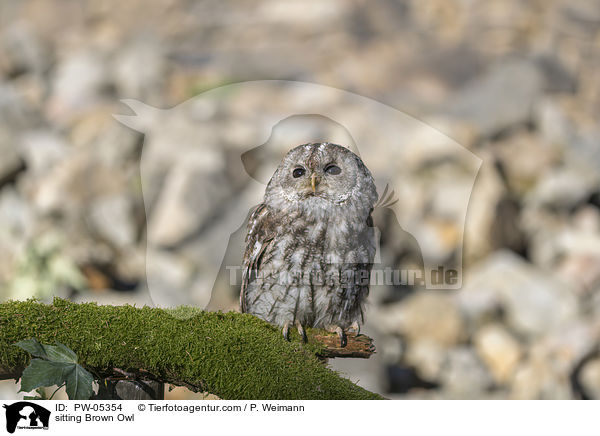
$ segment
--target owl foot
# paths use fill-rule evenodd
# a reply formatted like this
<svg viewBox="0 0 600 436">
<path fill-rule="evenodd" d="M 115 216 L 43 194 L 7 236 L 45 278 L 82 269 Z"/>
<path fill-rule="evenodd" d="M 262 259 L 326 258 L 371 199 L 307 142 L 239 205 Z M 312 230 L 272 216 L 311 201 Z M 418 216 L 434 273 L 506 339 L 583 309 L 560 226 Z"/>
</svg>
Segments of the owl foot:
<svg viewBox="0 0 600 436">
<path fill-rule="evenodd" d="M 358 322 L 356 321 L 351 324 L 351 325 L 348 329 L 349 333 L 351 331 L 355 332 L 356 336 L 359 336 L 360 334 L 360 326 Z"/>
<path fill-rule="evenodd" d="M 333 326 L 328 326 L 326 329 L 330 332 L 334 333 L 338 333 L 337 334 L 340 340 L 340 345 L 343 349 L 347 344 L 347 339 L 346 335 L 344 331 L 341 327 L 336 325 L 331 325 Z"/>
<path fill-rule="evenodd" d="M 294 323 L 298 331 L 298 332 L 302 338 L 303 342 L 307 343 L 308 339 L 305 331 L 302 325 L 299 321 L 297 321 Z M 292 326 L 292 321 L 286 321 L 282 329 L 282 333 L 284 337 L 287 341 L 290 341 L 289 336 L 289 331 L 291 324 Z"/>
<path fill-rule="evenodd" d="M 291 321 L 286 321 L 284 325 L 283 324 L 282 332 L 283 336 L 286 341 L 289 341 L 289 328 L 292 323 Z"/>
<path fill-rule="evenodd" d="M 306 343 L 308 342 L 308 339 L 305 331 L 302 325 L 299 321 L 296 321 L 296 325 L 298 332 L 302 338 L 303 342 Z"/>
</svg>

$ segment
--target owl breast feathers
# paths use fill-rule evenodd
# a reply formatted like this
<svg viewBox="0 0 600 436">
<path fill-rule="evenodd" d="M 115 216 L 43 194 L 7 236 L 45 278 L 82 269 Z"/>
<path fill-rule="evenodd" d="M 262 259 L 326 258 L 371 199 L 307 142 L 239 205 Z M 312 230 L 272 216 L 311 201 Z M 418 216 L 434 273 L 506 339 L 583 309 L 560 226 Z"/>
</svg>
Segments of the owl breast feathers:
<svg viewBox="0 0 600 436">
<path fill-rule="evenodd" d="M 314 143 L 299 146 L 288 152 L 267 185 L 263 202 L 252 212 L 248 225 L 240 302 L 242 311 L 253 314 L 273 324 L 283 327 L 285 336 L 290 325 L 295 325 L 304 337 L 303 326 L 325 328 L 339 332 L 352 327 L 357 329 L 363 320 L 363 308 L 369 289 L 370 272 L 376 249 L 371 214 L 377 198 L 376 188 L 371 174 L 359 157 L 344 147 L 328 143 Z"/>
</svg>

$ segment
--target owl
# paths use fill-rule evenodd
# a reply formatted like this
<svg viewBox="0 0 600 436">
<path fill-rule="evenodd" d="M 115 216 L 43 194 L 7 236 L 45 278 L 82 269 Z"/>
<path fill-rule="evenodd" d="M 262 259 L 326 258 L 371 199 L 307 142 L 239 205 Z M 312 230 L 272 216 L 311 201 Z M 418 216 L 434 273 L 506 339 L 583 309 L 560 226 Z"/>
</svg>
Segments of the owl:
<svg viewBox="0 0 600 436">
<path fill-rule="evenodd" d="M 252 314 L 282 328 L 283 336 L 289 340 L 289 330 L 293 325 L 306 342 L 305 327 L 323 328 L 338 334 L 341 347 L 346 345 L 346 332 L 352 330 L 358 334 L 360 326 L 364 321 L 363 310 L 369 287 L 370 272 L 376 249 L 375 236 L 371 215 L 378 196 L 372 175 L 360 158 L 345 147 L 331 143 L 311 143 L 298 146 L 287 153 L 271 178 L 266 188 L 263 202 L 254 209 L 249 218 L 243 264 L 240 303 L 242 312 Z"/>
</svg>

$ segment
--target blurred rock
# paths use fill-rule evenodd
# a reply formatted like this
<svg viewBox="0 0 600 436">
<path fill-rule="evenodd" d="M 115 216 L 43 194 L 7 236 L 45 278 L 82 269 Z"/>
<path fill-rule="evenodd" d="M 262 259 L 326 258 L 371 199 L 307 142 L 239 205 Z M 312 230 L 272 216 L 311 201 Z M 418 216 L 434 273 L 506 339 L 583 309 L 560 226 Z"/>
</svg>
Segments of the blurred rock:
<svg viewBox="0 0 600 436">
<path fill-rule="evenodd" d="M 16 77 L 31 72 L 38 74 L 44 73 L 47 69 L 50 63 L 50 52 L 34 29 L 26 21 L 18 21 L 4 28 L 0 36 L 0 42 L 2 49 L 0 52 L 0 68 L 7 76 Z"/>
<path fill-rule="evenodd" d="M 165 251 L 148 250 L 146 260 L 146 270 L 149 296 L 155 306 L 164 307 L 172 307 L 184 304 L 190 304 L 190 297 L 188 291 L 188 287 L 192 279 L 193 267 L 187 262 L 176 255 Z"/>
<path fill-rule="evenodd" d="M 516 369 L 511 387 L 510 399 L 568 399 L 572 395 L 568 373 L 558 371 L 553 367 L 552 362 L 544 353 L 539 351 L 536 347 L 531 347 L 529 354 L 529 358 L 521 364 Z"/>
<path fill-rule="evenodd" d="M 41 122 L 37 112 L 28 104 L 24 96 L 20 94 L 17 87 L 11 82 L 5 82 L 0 79 L 0 123 L 7 129 L 9 125 L 11 130 L 20 129 L 37 128 Z"/>
<path fill-rule="evenodd" d="M 494 159 L 490 152 L 482 153 L 483 162 L 471 194 L 464 232 L 464 253 L 466 265 L 470 265 L 475 261 L 484 257 L 493 249 L 493 242 L 490 236 L 494 231 L 493 225 L 496 217 L 496 210 L 499 203 L 506 195 L 506 189 L 494 163 Z"/>
<path fill-rule="evenodd" d="M 107 196 L 97 198 L 92 205 L 90 213 L 91 224 L 98 233 L 117 247 L 126 247 L 135 243 L 137 233 L 137 229 L 133 213 L 133 203 L 130 197 L 125 194 L 119 194 L 115 195 Z"/>
<path fill-rule="evenodd" d="M 520 359 L 522 353 L 521 348 L 517 340 L 499 324 L 492 324 L 479 329 L 476 333 L 474 339 L 474 344 L 479 355 L 486 364 L 497 383 L 502 384 L 506 382 L 512 377 L 514 370 Z"/>
<path fill-rule="evenodd" d="M 565 145 L 570 141 L 572 133 L 572 128 L 564 110 L 556 99 L 551 97 L 544 97 L 538 101 L 535 108 L 534 117 L 534 121 L 538 127 L 539 131 L 539 135 L 548 145 Z"/>
<path fill-rule="evenodd" d="M 107 290 L 103 290 L 102 292 L 86 293 L 80 293 L 73 297 L 72 301 L 79 303 L 85 303 L 94 302 L 100 305 L 134 305 L 138 307 L 149 306 L 151 307 L 155 305 L 149 294 L 139 291 L 131 293 L 126 293 Z"/>
<path fill-rule="evenodd" d="M 109 86 L 110 80 L 107 71 L 107 64 L 101 53 L 88 50 L 83 50 L 60 60 L 54 71 L 52 86 L 52 95 L 49 105 L 49 117 L 59 122 L 63 122 L 78 114 L 78 112 L 88 109 L 105 93 Z"/>
<path fill-rule="evenodd" d="M 0 187 L 14 178 L 18 172 L 25 168 L 23 162 L 17 151 L 18 148 L 16 143 L 16 139 L 9 134 L 7 129 L 1 127 L 0 132 Z"/>
<path fill-rule="evenodd" d="M 508 128 L 523 125 L 531 120 L 534 103 L 540 96 L 544 86 L 543 78 L 535 64 L 526 60 L 505 62 L 495 66 L 487 73 L 468 84 L 455 95 L 446 105 L 447 113 L 459 119 L 468 121 L 475 126 L 479 136 L 490 137 Z"/>
<path fill-rule="evenodd" d="M 441 381 L 444 388 L 447 392 L 448 398 L 461 399 L 479 399 L 485 397 L 487 392 L 493 385 L 493 380 L 486 368 L 473 350 L 465 345 L 451 350 L 447 355 L 443 370 L 441 373 Z"/>
<path fill-rule="evenodd" d="M 463 322 L 451 296 L 439 292 L 429 291 L 423 291 L 410 296 L 400 302 L 384 308 L 376 315 L 379 320 L 378 326 L 383 332 L 405 336 L 409 342 L 420 340 L 428 340 L 443 347 L 453 346 L 464 336 L 464 327 Z"/>
<path fill-rule="evenodd" d="M 587 394 L 591 396 L 592 399 L 600 399 L 600 358 L 594 358 L 596 359 L 589 360 L 583 367 L 580 373 L 580 381 L 585 389 Z"/>
<path fill-rule="evenodd" d="M 555 167 L 560 161 L 562 156 L 559 148 L 542 142 L 537 134 L 525 131 L 520 131 L 506 138 L 492 143 L 494 154 L 498 157 L 498 161 L 509 188 L 518 196 L 522 197 L 535 187 L 537 182 Z"/>
<path fill-rule="evenodd" d="M 557 331 L 567 322 L 576 318 L 578 309 L 577 299 L 567 285 L 558 281 L 548 272 L 540 271 L 510 251 L 498 251 L 473 267 L 465 281 L 466 285 L 458 292 L 457 297 L 461 308 L 472 321 L 476 322 L 493 315 L 497 310 L 502 309 L 511 328 L 525 335 L 542 335 Z"/>
<path fill-rule="evenodd" d="M 28 172 L 36 176 L 44 173 L 60 162 L 68 156 L 70 151 L 68 145 L 64 139 L 54 132 L 47 130 L 36 130 L 25 133 L 22 138 L 22 142 L 20 149 L 22 155 L 27 165 Z"/>
<path fill-rule="evenodd" d="M 155 207 L 150 216 L 148 226 L 148 234 L 149 242 L 163 247 L 171 247 L 180 243 L 204 225 L 214 216 L 223 201 L 229 193 L 230 186 L 224 175 L 193 165 L 182 164 L 172 169 L 168 175 Z"/>
<path fill-rule="evenodd" d="M 122 97 L 138 99 L 150 104 L 154 103 L 159 99 L 156 90 L 161 89 L 164 80 L 167 64 L 164 58 L 164 52 L 159 41 L 149 35 L 142 35 L 133 40 L 119 51 L 114 62 L 114 73 L 117 90 Z"/>
<path fill-rule="evenodd" d="M 236 310 L 238 288 L 230 284 L 225 267 L 241 263 L 246 213 L 259 201 L 280 157 L 294 144 L 325 139 L 354 147 L 366 161 L 381 188 L 392 179 L 399 207 L 376 210 L 381 256 L 391 267 L 422 270 L 424 261 L 464 268 L 463 289 L 456 292 L 421 290 L 403 286 L 371 289 L 365 331 L 374 331 L 380 358 L 333 363 L 355 381 L 379 393 L 394 385 L 396 398 L 577 398 L 585 391 L 598 398 L 598 359 L 594 353 L 600 341 L 600 157 L 598 48 L 599 1 L 522 2 L 517 0 L 404 2 L 294 2 L 284 7 L 271 0 L 238 3 L 232 8 L 213 1 L 187 5 L 176 3 L 151 8 L 140 0 L 74 4 L 51 0 L 26 5 L 3 4 L 0 37 L 0 291 L 4 298 L 59 295 L 114 304 L 133 302 L 166 306 L 193 304 L 213 309 Z M 265 78 L 286 78 L 271 88 L 229 87 L 204 93 L 223 84 Z M 339 96 L 340 88 L 361 94 L 359 105 Z M 59 235 L 60 243 L 49 250 L 48 234 Z M 391 105 L 396 116 L 387 115 L 377 101 Z M 294 81 L 323 84 L 307 90 Z"/>
<path fill-rule="evenodd" d="M 416 367 L 419 377 L 425 380 L 434 381 L 439 380 L 446 357 L 446 352 L 442 346 L 435 342 L 428 339 L 411 342 L 406 354 L 405 360 L 410 365 Z"/>
<path fill-rule="evenodd" d="M 585 200 L 600 187 L 599 182 L 598 174 L 580 166 L 571 166 L 566 168 L 562 168 L 547 172 L 544 176 L 537 184 L 534 189 L 530 194 L 528 199 L 531 203 L 551 207 L 555 207 L 565 209 L 573 208 Z"/>
<path fill-rule="evenodd" d="M 563 259 L 557 267 L 557 275 L 565 282 L 572 284 L 578 294 L 582 295 L 592 292 L 600 282 L 600 255 L 596 254 L 574 254 Z"/>
<path fill-rule="evenodd" d="M 530 345 L 524 358 L 515 371 L 511 386 L 511 397 L 520 399 L 533 398 L 547 399 L 552 398 L 570 398 L 572 394 L 571 384 L 572 384 L 571 376 L 577 365 L 594 351 L 598 340 L 600 331 L 598 321 L 591 322 L 585 317 L 580 317 Z"/>
<path fill-rule="evenodd" d="M 31 236 L 34 230 L 33 214 L 29 205 L 13 188 L 5 187 L 0 190 L 0 283 L 5 283 L 11 276 L 14 272 L 15 262 L 18 257 L 22 252 L 26 243 Z M 0 296 L 7 296 L 1 293 Z"/>
</svg>

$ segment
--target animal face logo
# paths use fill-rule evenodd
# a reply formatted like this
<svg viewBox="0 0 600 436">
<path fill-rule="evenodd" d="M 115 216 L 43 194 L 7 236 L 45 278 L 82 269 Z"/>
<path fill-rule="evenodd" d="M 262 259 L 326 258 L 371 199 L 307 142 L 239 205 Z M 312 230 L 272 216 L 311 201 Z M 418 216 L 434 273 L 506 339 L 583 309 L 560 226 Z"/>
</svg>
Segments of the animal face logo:
<svg viewBox="0 0 600 436">
<path fill-rule="evenodd" d="M 9 433 L 14 433 L 17 428 L 30 429 L 48 429 L 50 415 L 50 411 L 34 403 L 25 401 L 21 401 L 8 405 L 4 405 L 6 417 L 6 428 Z"/>
<path fill-rule="evenodd" d="M 140 171 L 147 222 L 146 272 L 149 291 L 155 304 L 191 303 L 210 309 L 219 308 L 219 292 L 241 278 L 240 267 L 248 214 L 262 199 L 266 184 L 286 152 L 297 145 L 314 142 L 330 142 L 344 145 L 360 157 L 373 174 L 380 199 L 373 214 L 378 242 L 372 276 L 386 287 L 413 280 L 413 285 L 428 289 L 456 289 L 462 286 L 462 247 L 469 200 L 482 160 L 452 139 L 427 124 L 391 107 L 371 99 L 338 89 L 309 83 L 267 80 L 237 83 L 207 91 L 171 109 L 157 109 L 135 100 L 122 100 L 135 114 L 113 116 L 120 122 L 145 134 Z M 417 275 L 411 278 L 411 271 L 398 270 L 399 261 L 407 259 Z M 410 253 L 400 260 L 398 253 Z M 372 282 L 371 293 L 377 292 Z"/>
</svg>

